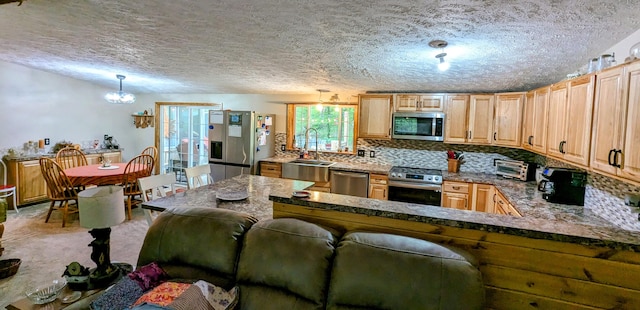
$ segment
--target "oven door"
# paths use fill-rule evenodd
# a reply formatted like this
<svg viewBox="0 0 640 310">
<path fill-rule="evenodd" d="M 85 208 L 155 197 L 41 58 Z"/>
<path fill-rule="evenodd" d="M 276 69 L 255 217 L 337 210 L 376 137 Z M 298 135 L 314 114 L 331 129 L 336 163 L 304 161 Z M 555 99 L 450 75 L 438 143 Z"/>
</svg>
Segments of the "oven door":
<svg viewBox="0 0 640 310">
<path fill-rule="evenodd" d="M 441 206 L 441 195 L 442 185 L 426 184 L 411 182 L 393 181 L 389 181 L 388 188 L 388 200 L 436 206 Z"/>
</svg>

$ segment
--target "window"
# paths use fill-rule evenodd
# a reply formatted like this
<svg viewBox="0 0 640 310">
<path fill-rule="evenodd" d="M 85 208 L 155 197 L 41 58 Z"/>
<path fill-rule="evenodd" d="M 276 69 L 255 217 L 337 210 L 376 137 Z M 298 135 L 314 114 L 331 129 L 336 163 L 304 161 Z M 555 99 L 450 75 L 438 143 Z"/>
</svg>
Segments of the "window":
<svg viewBox="0 0 640 310">
<path fill-rule="evenodd" d="M 317 144 L 318 151 L 329 152 L 353 152 L 356 145 L 356 139 L 355 132 L 356 124 L 357 106 L 353 105 L 324 105 L 320 108 L 315 104 L 288 104 L 287 149 L 296 149 L 305 148 L 305 144 L 308 140 L 307 150 L 315 150 Z M 317 130 L 313 130 L 306 131 L 310 128 Z M 316 131 L 317 131 L 317 141 L 316 140 Z"/>
</svg>

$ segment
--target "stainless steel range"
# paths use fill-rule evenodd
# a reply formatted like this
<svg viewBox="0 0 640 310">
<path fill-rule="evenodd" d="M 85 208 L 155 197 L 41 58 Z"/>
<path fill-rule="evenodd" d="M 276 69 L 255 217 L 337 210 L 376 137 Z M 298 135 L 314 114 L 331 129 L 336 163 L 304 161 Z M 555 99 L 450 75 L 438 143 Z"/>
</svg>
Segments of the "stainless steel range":
<svg viewBox="0 0 640 310">
<path fill-rule="evenodd" d="M 437 206 L 440 206 L 441 202 L 442 180 L 442 173 L 440 170 L 395 166 L 390 169 L 388 176 L 389 178 L 389 191 L 388 200 L 397 201 Z"/>
</svg>

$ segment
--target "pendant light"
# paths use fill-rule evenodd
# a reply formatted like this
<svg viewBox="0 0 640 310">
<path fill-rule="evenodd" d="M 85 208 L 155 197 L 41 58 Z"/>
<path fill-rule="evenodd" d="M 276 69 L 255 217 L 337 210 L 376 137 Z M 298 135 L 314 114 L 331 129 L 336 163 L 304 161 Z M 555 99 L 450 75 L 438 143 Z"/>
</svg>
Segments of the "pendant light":
<svg viewBox="0 0 640 310">
<path fill-rule="evenodd" d="M 318 111 L 322 111 L 324 107 L 323 106 L 323 102 L 321 97 L 323 92 L 329 92 L 329 90 L 325 89 L 317 89 L 317 90 L 319 93 L 319 98 L 318 102 L 316 106 L 316 108 Z"/>
<path fill-rule="evenodd" d="M 434 48 L 438 48 L 441 49 L 441 53 L 438 54 L 434 57 L 439 60 L 438 65 L 438 69 L 441 71 L 445 71 L 450 68 L 450 63 L 445 60 L 445 56 L 448 54 L 444 52 L 444 48 L 449 44 L 446 41 L 442 40 L 434 40 L 430 42 L 429 41 L 429 46 Z"/>
<path fill-rule="evenodd" d="M 130 104 L 134 103 L 136 99 L 134 95 L 129 93 L 123 92 L 122 87 L 122 80 L 126 78 L 124 75 L 116 75 L 116 76 L 120 81 L 120 87 L 118 92 L 112 92 L 105 94 L 105 98 L 108 102 L 116 104 Z"/>
</svg>

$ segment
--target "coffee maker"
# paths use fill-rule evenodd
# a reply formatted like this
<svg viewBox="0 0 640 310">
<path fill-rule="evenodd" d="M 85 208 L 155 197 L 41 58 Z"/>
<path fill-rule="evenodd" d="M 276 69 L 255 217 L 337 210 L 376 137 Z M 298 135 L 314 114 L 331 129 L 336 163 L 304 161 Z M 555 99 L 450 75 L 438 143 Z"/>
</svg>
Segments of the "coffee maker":
<svg viewBox="0 0 640 310">
<path fill-rule="evenodd" d="M 587 181 L 587 173 L 576 169 L 548 167 L 545 167 L 542 173 L 542 179 L 538 185 L 538 190 L 543 191 L 542 198 L 550 202 L 564 204 L 584 206 L 585 188 Z"/>
</svg>

